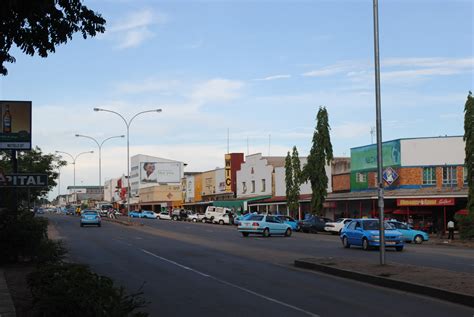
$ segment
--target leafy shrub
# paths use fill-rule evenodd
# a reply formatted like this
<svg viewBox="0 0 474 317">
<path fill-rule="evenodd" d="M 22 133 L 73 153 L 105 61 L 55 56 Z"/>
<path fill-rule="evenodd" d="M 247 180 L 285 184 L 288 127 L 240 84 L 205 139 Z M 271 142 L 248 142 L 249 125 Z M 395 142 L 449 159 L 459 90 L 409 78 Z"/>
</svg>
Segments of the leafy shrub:
<svg viewBox="0 0 474 317">
<path fill-rule="evenodd" d="M 48 238 L 47 233 L 48 220 L 44 218 L 36 218 L 31 212 L 25 212 L 17 213 L 5 212 L 0 215 L 0 262 L 34 261 L 38 258 Z"/>
<path fill-rule="evenodd" d="M 469 215 L 458 215 L 455 217 L 458 224 L 459 230 L 460 235 L 461 239 L 474 239 L 474 214 L 472 213 L 467 214 Z"/>
<path fill-rule="evenodd" d="M 126 295 L 123 287 L 115 287 L 111 279 L 91 272 L 87 266 L 75 264 L 58 263 L 60 264 L 50 264 L 42 266 L 28 276 L 28 284 L 31 289 L 34 300 L 35 308 L 42 312 L 43 316 L 68 316 L 73 317 L 78 316 L 95 316 L 99 317 L 104 316 L 147 316 L 147 313 L 137 312 L 133 313 L 133 311 L 145 305 L 145 301 L 140 297 L 141 293 Z"/>
</svg>

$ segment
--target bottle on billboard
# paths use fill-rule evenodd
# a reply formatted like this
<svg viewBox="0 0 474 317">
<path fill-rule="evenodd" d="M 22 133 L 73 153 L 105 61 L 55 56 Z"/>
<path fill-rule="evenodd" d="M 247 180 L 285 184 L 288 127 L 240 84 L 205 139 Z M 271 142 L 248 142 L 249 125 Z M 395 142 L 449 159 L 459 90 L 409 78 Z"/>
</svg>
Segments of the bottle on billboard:
<svg viewBox="0 0 474 317">
<path fill-rule="evenodd" d="M 9 110 L 9 105 L 6 105 L 5 107 L 5 111 L 3 117 L 3 133 L 11 133 L 12 129 L 12 117 Z"/>
</svg>

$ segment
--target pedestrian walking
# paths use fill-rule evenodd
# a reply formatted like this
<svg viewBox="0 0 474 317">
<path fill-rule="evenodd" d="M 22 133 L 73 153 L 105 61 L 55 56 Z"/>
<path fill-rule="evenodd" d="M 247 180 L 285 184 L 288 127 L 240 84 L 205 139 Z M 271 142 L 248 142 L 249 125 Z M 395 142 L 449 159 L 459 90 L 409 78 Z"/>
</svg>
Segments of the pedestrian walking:
<svg viewBox="0 0 474 317">
<path fill-rule="evenodd" d="M 454 223 L 451 219 L 447 224 L 448 232 L 448 239 L 454 240 Z"/>
</svg>

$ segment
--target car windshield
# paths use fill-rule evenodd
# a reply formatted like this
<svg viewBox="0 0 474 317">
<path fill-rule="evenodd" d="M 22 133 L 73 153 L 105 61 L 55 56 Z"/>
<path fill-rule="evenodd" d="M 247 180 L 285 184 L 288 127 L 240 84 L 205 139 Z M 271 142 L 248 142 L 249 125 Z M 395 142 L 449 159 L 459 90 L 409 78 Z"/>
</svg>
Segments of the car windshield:
<svg viewBox="0 0 474 317">
<path fill-rule="evenodd" d="M 247 220 L 256 221 L 262 221 L 264 216 L 260 215 L 254 215 L 248 218 L 250 219 Z"/>
<path fill-rule="evenodd" d="M 377 220 L 367 220 L 362 222 L 363 224 L 363 229 L 366 230 L 379 230 L 379 221 Z M 393 230 L 394 228 L 393 226 L 386 222 L 384 222 L 384 228 L 387 230 Z"/>
</svg>

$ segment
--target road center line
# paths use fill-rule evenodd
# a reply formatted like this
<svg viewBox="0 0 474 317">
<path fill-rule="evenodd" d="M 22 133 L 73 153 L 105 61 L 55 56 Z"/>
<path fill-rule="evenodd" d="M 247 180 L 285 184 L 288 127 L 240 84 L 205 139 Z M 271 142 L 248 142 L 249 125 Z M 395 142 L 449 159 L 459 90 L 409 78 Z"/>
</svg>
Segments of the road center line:
<svg viewBox="0 0 474 317">
<path fill-rule="evenodd" d="M 273 302 L 300 312 L 313 317 L 321 317 L 318 315 L 310 312 L 295 306 L 264 295 L 253 291 L 248 289 L 226 281 L 212 276 L 173 261 L 155 254 L 146 250 L 141 249 L 141 251 L 147 254 L 167 262 L 175 265 L 186 270 L 193 272 L 204 277 L 209 278 L 226 285 L 254 295 L 269 301 Z"/>
</svg>

